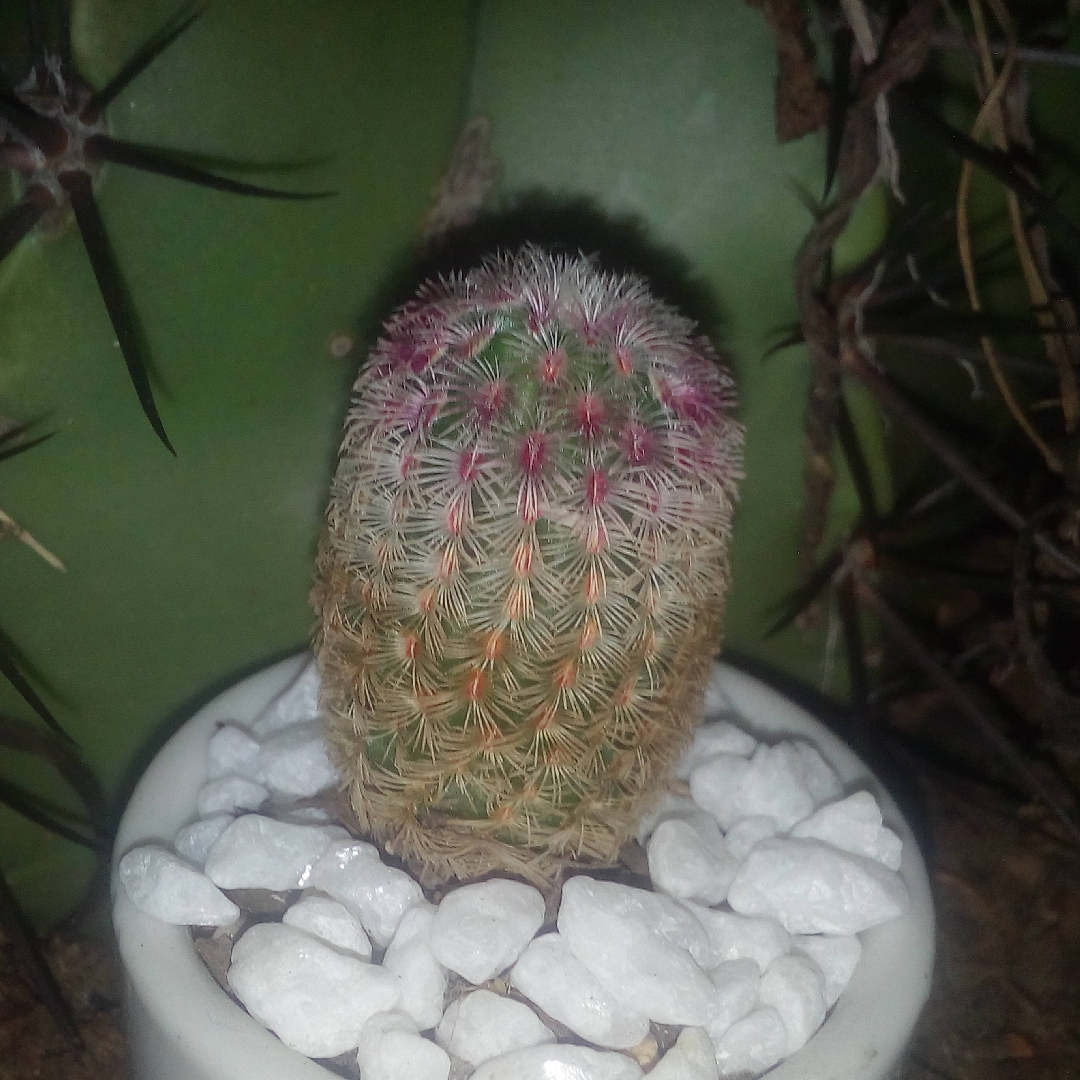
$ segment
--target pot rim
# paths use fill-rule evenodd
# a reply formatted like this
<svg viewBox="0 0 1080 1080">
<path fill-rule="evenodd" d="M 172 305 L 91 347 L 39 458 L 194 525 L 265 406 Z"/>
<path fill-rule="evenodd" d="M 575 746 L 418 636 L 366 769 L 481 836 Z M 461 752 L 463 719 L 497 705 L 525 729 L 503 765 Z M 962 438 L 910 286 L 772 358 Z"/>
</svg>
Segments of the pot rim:
<svg viewBox="0 0 1080 1080">
<path fill-rule="evenodd" d="M 333 1073 L 288 1047 L 236 1004 L 216 983 L 196 953 L 187 927 L 165 924 L 137 910 L 117 883 L 116 865 L 123 853 L 146 841 L 170 844 L 178 829 L 195 817 L 195 798 L 206 774 L 206 745 L 221 721 L 249 722 L 303 670 L 311 655 L 306 651 L 268 667 L 232 686 L 195 713 L 159 751 L 135 788 L 117 831 L 112 880 L 113 920 L 125 977 L 125 1010 L 134 1076 L 141 1078 L 191 1077 L 236 1080 L 327 1080 Z M 814 744 L 838 774 L 847 792 L 868 789 L 878 800 L 885 821 L 904 841 L 900 874 L 910 894 L 909 908 L 901 917 L 862 933 L 863 955 L 849 983 L 823 1025 L 802 1048 L 768 1073 L 769 1080 L 886 1080 L 898 1063 L 929 993 L 934 954 L 934 912 L 927 870 L 911 831 L 892 798 L 854 752 L 813 715 L 761 681 L 724 662 L 716 662 L 706 700 L 705 722 L 736 711 L 743 726 L 765 741 L 798 736 Z"/>
</svg>

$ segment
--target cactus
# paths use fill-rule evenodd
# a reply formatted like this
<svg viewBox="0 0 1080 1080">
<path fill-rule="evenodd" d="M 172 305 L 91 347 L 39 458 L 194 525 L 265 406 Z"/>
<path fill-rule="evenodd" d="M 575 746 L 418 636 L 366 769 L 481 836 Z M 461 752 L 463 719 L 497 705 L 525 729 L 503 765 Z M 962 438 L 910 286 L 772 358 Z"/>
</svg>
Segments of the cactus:
<svg viewBox="0 0 1080 1080">
<path fill-rule="evenodd" d="M 429 881 L 473 877 L 496 868 L 550 881 L 566 861 L 609 864 L 690 735 L 712 657 L 720 645 L 732 513 L 741 469 L 742 429 L 732 417 L 732 382 L 705 339 L 692 337 L 692 324 L 652 297 L 641 280 L 602 273 L 593 262 L 527 247 L 466 274 L 430 284 L 393 316 L 357 381 L 320 551 L 313 601 L 321 619 L 316 644 L 329 732 L 362 827 Z"/>
</svg>

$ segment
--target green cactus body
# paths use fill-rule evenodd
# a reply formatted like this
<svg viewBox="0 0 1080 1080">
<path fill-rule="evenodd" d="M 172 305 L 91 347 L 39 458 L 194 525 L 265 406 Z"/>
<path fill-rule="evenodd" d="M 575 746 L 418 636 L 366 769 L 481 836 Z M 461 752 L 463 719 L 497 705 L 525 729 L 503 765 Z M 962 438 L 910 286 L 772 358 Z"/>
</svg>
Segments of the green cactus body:
<svg viewBox="0 0 1080 1080">
<path fill-rule="evenodd" d="M 692 337 L 692 325 L 652 297 L 640 280 L 602 274 L 592 262 L 527 248 L 458 278 L 430 285 L 395 315 L 358 380 L 334 486 L 313 599 L 322 621 L 317 644 L 329 730 L 363 827 L 430 880 L 472 877 L 494 868 L 550 879 L 565 859 L 609 863 L 688 738 L 720 634 L 728 570 L 727 544 L 741 462 L 742 428 L 731 418 L 732 384 L 706 340 Z"/>
</svg>

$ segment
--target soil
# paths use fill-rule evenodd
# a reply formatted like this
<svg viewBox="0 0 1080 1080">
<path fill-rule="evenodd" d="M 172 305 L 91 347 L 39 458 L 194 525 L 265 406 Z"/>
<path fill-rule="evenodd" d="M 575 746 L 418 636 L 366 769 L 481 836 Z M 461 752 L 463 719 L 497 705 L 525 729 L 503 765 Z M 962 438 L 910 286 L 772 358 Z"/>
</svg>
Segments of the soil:
<svg viewBox="0 0 1080 1080">
<path fill-rule="evenodd" d="M 1053 815 L 997 785 L 960 776 L 952 768 L 909 753 L 904 764 L 923 809 L 923 833 L 939 914 L 938 954 L 934 987 L 902 1075 L 903 1080 L 1071 1080 L 1080 1075 L 1080 853 L 1067 842 Z M 120 1028 L 119 988 L 114 959 L 108 948 L 61 933 L 47 941 L 47 956 L 76 1016 L 85 1046 L 72 1047 L 20 978 L 6 944 L 0 951 L 0 1080 L 114 1080 L 124 1076 L 124 1043 Z M 948 719 L 938 714 L 933 726 L 947 729 Z M 910 730 L 911 714 L 897 722 Z"/>
</svg>

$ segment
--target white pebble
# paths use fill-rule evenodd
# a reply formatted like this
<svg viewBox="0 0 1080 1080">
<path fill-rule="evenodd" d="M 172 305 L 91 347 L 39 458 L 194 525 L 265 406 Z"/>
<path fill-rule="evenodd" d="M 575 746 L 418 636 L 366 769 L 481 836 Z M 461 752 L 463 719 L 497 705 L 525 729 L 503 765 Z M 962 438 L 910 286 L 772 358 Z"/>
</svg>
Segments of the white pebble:
<svg viewBox="0 0 1080 1080">
<path fill-rule="evenodd" d="M 815 963 L 824 975 L 825 983 L 825 1000 L 827 1008 L 834 1005 L 845 988 L 861 957 L 862 947 L 860 939 L 854 935 L 811 935 L 792 938 L 792 952 L 805 955 Z"/>
<path fill-rule="evenodd" d="M 802 740 L 793 740 L 785 745 L 792 748 L 799 759 L 803 784 L 814 800 L 816 807 L 839 798 L 843 791 L 839 778 L 814 745 Z"/>
<path fill-rule="evenodd" d="M 716 991 L 716 1002 L 705 1029 L 713 1045 L 717 1044 L 731 1026 L 749 1014 L 756 1005 L 761 974 L 757 963 L 750 959 L 737 959 L 722 963 L 708 975 Z"/>
<path fill-rule="evenodd" d="M 718 754 L 697 765 L 690 774 L 689 780 L 692 799 L 699 808 L 713 815 L 722 829 L 726 829 L 750 812 L 742 805 L 740 794 L 740 782 L 750 767 L 750 761 L 742 757 L 726 754 Z"/>
<path fill-rule="evenodd" d="M 226 828 L 207 854 L 205 872 L 214 883 L 225 889 L 260 888 L 272 890 L 288 890 L 306 886 L 314 863 L 330 845 L 330 839 L 321 828 L 290 824 L 257 814 L 247 814 L 236 819 Z"/>
<path fill-rule="evenodd" d="M 641 1080 L 644 1074 L 636 1062 L 622 1054 L 576 1046 L 555 1044 L 522 1049 L 491 1059 L 479 1066 L 472 1075 L 471 1080 Z"/>
<path fill-rule="evenodd" d="M 777 822 L 773 817 L 764 815 L 755 815 L 740 819 L 731 826 L 724 838 L 728 849 L 739 862 L 743 861 L 755 845 L 762 840 L 775 836 L 780 830 Z"/>
<path fill-rule="evenodd" d="M 447 1080 L 451 1067 L 451 1059 L 444 1050 L 420 1035 L 408 1014 L 398 1010 L 375 1014 L 363 1028 L 357 1058 L 362 1080 Z"/>
<path fill-rule="evenodd" d="M 789 932 L 803 934 L 825 933 L 842 934 L 856 933 L 902 914 L 907 905 L 907 890 L 899 876 L 875 861 L 845 852 L 813 839 L 773 839 L 760 842 L 745 860 L 728 891 L 728 903 L 737 912 L 749 915 L 762 915 L 777 918 Z"/>
<path fill-rule="evenodd" d="M 383 864 L 374 845 L 358 842 L 331 845 L 313 866 L 306 885 L 322 890 L 357 914 L 365 930 L 374 942 L 381 947 L 389 945 L 404 913 L 423 899 L 423 893 L 416 881 L 403 871 Z"/>
<path fill-rule="evenodd" d="M 249 732 L 234 724 L 224 724 L 216 731 L 209 741 L 207 754 L 208 766 L 207 777 L 213 779 L 232 774 L 245 777 L 257 781 L 256 764 L 260 748 L 258 741 L 251 736 Z"/>
<path fill-rule="evenodd" d="M 178 854 L 194 865 L 202 867 L 211 847 L 234 819 L 231 814 L 219 814 L 212 817 L 195 821 L 184 827 L 176 834 L 173 845 Z"/>
<path fill-rule="evenodd" d="M 718 1069 L 713 1045 L 706 1031 L 699 1027 L 686 1027 L 679 1035 L 675 1045 L 670 1048 L 648 1074 L 651 1080 L 718 1080 Z"/>
<path fill-rule="evenodd" d="M 555 1042 L 555 1035 L 527 1005 L 484 989 L 478 989 L 452 1002 L 435 1030 L 435 1039 L 449 1054 L 475 1066 L 495 1057 L 520 1049 Z"/>
<path fill-rule="evenodd" d="M 711 956 L 706 933 L 695 915 L 666 896 L 581 876 L 569 879 L 563 887 L 557 927 L 575 956 L 594 974 L 607 991 L 635 1011 L 661 1023 L 704 1026 L 710 1014 L 714 992 L 709 980 L 686 946 L 692 941 L 703 956 Z"/>
<path fill-rule="evenodd" d="M 240 810 L 257 810 L 269 797 L 269 792 L 263 785 L 239 776 L 228 776 L 208 781 L 200 788 L 196 798 L 196 809 L 200 818 L 206 818 L 223 813 L 234 813 Z"/>
<path fill-rule="evenodd" d="M 776 1009 L 780 1015 L 788 1035 L 786 1054 L 791 1055 L 803 1046 L 824 1020 L 826 1011 L 824 976 L 813 961 L 803 956 L 790 955 L 777 958 L 761 976 L 759 988 L 759 997 L 762 1004 Z"/>
<path fill-rule="evenodd" d="M 784 927 L 773 918 L 741 915 L 729 911 L 703 908 L 696 905 L 690 905 L 693 912 L 703 925 L 708 936 L 715 963 L 745 959 L 753 960 L 762 971 L 775 959 L 789 951 L 791 938 Z"/>
<path fill-rule="evenodd" d="M 774 1008 L 767 1007 L 756 1010 L 743 1019 L 732 1025 L 715 1046 L 719 1077 L 739 1077 L 745 1075 L 757 1075 L 771 1068 L 785 1056 L 788 1034 L 779 1013 Z"/>
<path fill-rule="evenodd" d="M 574 956 L 562 935 L 556 932 L 543 935 L 532 940 L 511 971 L 511 983 L 524 995 L 555 1020 L 565 1025 L 588 1042 L 610 1049 L 624 1049 L 640 1043 L 649 1033 L 649 1020 L 645 1015 L 635 1012 L 607 991 L 583 963 Z"/>
<path fill-rule="evenodd" d="M 750 761 L 750 765 L 739 781 L 738 804 L 742 812 L 740 816 L 768 816 L 773 818 L 781 831 L 786 831 L 813 812 L 816 803 L 805 785 L 801 757 L 792 752 L 791 744 L 781 743 L 774 746 L 759 745 Z"/>
<path fill-rule="evenodd" d="M 314 659 L 311 659 L 288 686 L 266 707 L 252 723 L 251 730 L 256 736 L 264 737 L 292 724 L 313 719 L 319 714 L 318 698 L 320 679 Z"/>
<path fill-rule="evenodd" d="M 747 732 L 729 721 L 721 720 L 702 725 L 696 731 L 691 745 L 683 754 L 675 766 L 674 775 L 686 780 L 698 764 L 718 754 L 729 754 L 747 758 L 754 753 L 757 746 L 757 740 Z"/>
<path fill-rule="evenodd" d="M 291 725 L 266 739 L 259 750 L 256 767 L 258 778 L 277 801 L 310 797 L 337 785 L 337 773 L 328 756 L 321 720 L 314 720 Z"/>
<path fill-rule="evenodd" d="M 435 1026 L 443 1014 L 445 996 L 448 980 L 444 969 L 435 958 L 430 946 L 430 931 L 436 909 L 434 905 L 423 901 L 405 911 L 383 959 L 383 966 L 398 975 L 401 983 L 402 1001 L 401 1008 L 412 1017 L 419 1030 L 428 1030 Z"/>
<path fill-rule="evenodd" d="M 862 791 L 822 807 L 805 820 L 797 824 L 791 831 L 792 837 L 818 839 L 843 850 L 874 859 L 894 871 L 900 868 L 902 842 L 894 832 L 883 825 L 880 809 L 874 796 L 869 791 Z"/>
<path fill-rule="evenodd" d="M 171 852 L 158 845 L 143 845 L 127 852 L 118 864 L 118 876 L 133 904 L 140 910 L 164 922 L 181 925 L 218 926 L 230 925 L 240 917 L 240 909 L 219 890 L 207 877 Z"/>
<path fill-rule="evenodd" d="M 544 921 L 545 905 L 539 890 L 523 883 L 502 879 L 494 879 L 451 890 L 442 900 L 437 909 L 430 932 L 431 949 L 441 964 L 474 984 L 485 982 L 514 963 Z"/>
<path fill-rule="evenodd" d="M 635 835 L 638 843 L 643 846 L 659 822 L 670 818 L 685 817 L 701 811 L 689 796 L 679 795 L 666 790 L 657 802 L 640 820 Z"/>
<path fill-rule="evenodd" d="M 359 1045 L 364 1024 L 376 1013 L 395 1008 L 401 999 L 397 977 L 377 966 L 343 954 L 298 929 L 278 923 L 260 923 L 247 930 L 234 945 L 227 978 L 230 986 L 253 1017 L 271 1030 L 289 1047 L 311 1057 L 333 1057 Z"/>
<path fill-rule="evenodd" d="M 689 818 L 670 818 L 659 823 L 648 842 L 647 853 L 650 876 L 655 887 L 673 897 L 695 901 L 707 905 L 719 904 L 725 899 L 727 890 L 737 871 L 739 863 L 724 843 L 724 838 L 711 815 L 700 812 Z"/>
<path fill-rule="evenodd" d="M 287 909 L 282 918 L 283 923 L 304 931 L 344 952 L 366 961 L 371 959 L 372 947 L 357 917 L 340 903 L 327 897 L 313 895 L 305 897 Z"/>
</svg>

